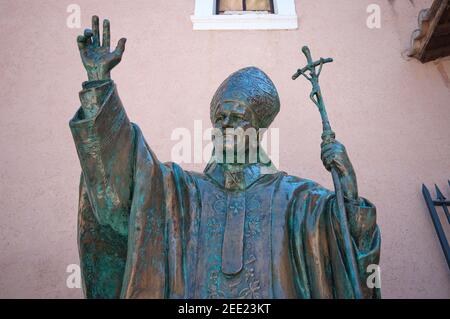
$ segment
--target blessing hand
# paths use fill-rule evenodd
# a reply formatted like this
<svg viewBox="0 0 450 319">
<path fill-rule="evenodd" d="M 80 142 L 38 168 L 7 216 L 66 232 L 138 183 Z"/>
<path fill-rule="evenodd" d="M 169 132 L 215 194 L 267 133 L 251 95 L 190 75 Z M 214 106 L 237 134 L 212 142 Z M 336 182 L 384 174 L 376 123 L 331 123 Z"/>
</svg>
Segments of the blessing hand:
<svg viewBox="0 0 450 319">
<path fill-rule="evenodd" d="M 100 41 L 99 20 L 98 16 L 92 16 L 92 29 L 86 29 L 83 35 L 78 36 L 77 40 L 78 46 L 83 64 L 88 74 L 89 81 L 98 80 L 105 80 L 110 79 L 110 72 L 121 60 L 125 47 L 126 39 L 124 38 L 120 39 L 115 50 L 111 52 L 110 49 L 110 22 L 106 18 L 103 22 L 103 40 L 101 44 Z"/>
</svg>

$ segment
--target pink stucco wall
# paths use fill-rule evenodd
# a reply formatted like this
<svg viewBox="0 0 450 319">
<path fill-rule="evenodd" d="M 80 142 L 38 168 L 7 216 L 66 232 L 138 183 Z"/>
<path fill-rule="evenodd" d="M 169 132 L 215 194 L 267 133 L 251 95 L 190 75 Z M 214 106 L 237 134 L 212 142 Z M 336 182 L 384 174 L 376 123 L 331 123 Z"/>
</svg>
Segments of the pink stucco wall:
<svg viewBox="0 0 450 319">
<path fill-rule="evenodd" d="M 382 233 L 382 293 L 385 298 L 450 298 L 449 272 L 421 194 L 421 183 L 437 183 L 444 188 L 450 176 L 450 85 L 444 76 L 450 77 L 450 59 L 423 65 L 414 60 L 406 61 L 401 54 L 408 46 L 410 34 L 417 26 L 417 15 L 420 9 L 429 7 L 431 0 L 296 0 L 300 29 L 293 31 L 193 31 L 190 17 L 194 9 L 194 0 L 109 1 L 67 0 L 37 1 L 0 0 L 0 146 L 0 297 L 79 298 L 82 290 L 66 288 L 66 265 L 78 263 L 76 229 L 79 164 L 67 122 L 79 106 L 78 92 L 86 76 L 80 61 L 75 40 L 82 30 L 68 28 L 66 8 L 71 3 L 80 4 L 82 12 L 82 28 L 89 26 L 90 16 L 94 14 L 111 19 L 113 43 L 123 36 L 128 37 L 127 48 L 122 63 L 113 73 L 129 117 L 140 125 L 149 143 L 161 160 L 168 161 L 175 142 L 170 140 L 171 131 L 178 126 L 193 129 L 194 120 L 203 120 L 204 126 L 208 124 L 209 102 L 215 89 L 228 74 L 244 66 L 256 65 L 269 74 L 278 88 L 282 103 L 281 112 L 272 126 L 280 128 L 280 168 L 292 174 L 313 179 L 331 188 L 331 179 L 319 160 L 320 118 L 308 98 L 310 87 L 305 81 L 290 81 L 290 75 L 305 62 L 298 48 L 307 43 L 315 55 L 332 56 L 336 62 L 325 67 L 321 80 L 332 123 L 340 141 L 346 145 L 359 179 L 360 194 L 376 204 Z M 366 8 L 371 2 L 381 5 L 382 29 L 366 28 Z M 205 164 L 182 165 L 186 168 L 200 170 Z"/>
</svg>

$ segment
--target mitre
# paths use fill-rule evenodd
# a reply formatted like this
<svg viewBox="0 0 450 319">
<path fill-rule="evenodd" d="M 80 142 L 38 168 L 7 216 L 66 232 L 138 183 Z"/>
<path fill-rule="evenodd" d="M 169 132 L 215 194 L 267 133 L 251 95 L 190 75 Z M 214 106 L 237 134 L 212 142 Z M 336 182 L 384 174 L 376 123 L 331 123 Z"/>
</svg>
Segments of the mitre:
<svg viewBox="0 0 450 319">
<path fill-rule="evenodd" d="M 235 72 L 222 82 L 213 97 L 210 107 L 210 116 L 212 123 L 215 123 L 215 118 L 223 101 L 228 100 L 239 100 L 249 107 L 255 116 L 257 128 L 268 128 L 278 113 L 280 108 L 280 103 L 278 93 L 275 86 L 268 76 L 261 70 L 255 67 L 246 67 Z"/>
</svg>

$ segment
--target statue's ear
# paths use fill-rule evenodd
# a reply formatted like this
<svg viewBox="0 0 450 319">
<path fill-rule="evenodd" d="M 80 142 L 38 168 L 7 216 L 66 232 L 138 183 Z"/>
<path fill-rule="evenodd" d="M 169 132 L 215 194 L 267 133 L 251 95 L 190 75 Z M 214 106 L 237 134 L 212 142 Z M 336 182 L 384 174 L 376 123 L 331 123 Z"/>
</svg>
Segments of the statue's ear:
<svg viewBox="0 0 450 319">
<path fill-rule="evenodd" d="M 213 125 L 215 124 L 217 118 L 220 114 L 221 110 L 221 105 L 219 100 L 214 98 L 213 99 L 212 103 L 211 101 L 210 110 L 210 118 Z"/>
</svg>

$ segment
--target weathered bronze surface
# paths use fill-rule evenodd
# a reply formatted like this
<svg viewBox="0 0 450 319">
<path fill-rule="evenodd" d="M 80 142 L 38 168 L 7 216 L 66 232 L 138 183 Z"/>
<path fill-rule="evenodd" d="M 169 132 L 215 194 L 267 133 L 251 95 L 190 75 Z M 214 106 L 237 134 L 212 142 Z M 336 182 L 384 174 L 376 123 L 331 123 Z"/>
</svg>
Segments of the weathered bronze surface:
<svg viewBox="0 0 450 319">
<path fill-rule="evenodd" d="M 343 250 L 343 259 L 349 274 L 349 279 L 351 283 L 355 298 L 362 299 L 363 295 L 359 278 L 357 265 L 354 254 L 352 250 L 352 244 L 351 235 L 348 227 L 346 210 L 343 192 L 338 170 L 335 164 L 330 165 L 325 162 L 326 166 L 331 172 L 335 189 L 337 207 L 336 209 L 338 222 L 340 226 L 344 249 Z M 332 149 L 335 142 L 335 134 L 331 128 L 325 106 L 319 82 L 319 77 L 324 64 L 333 62 L 333 59 L 329 58 L 326 59 L 322 58 L 314 63 L 308 46 L 304 46 L 302 50 L 307 60 L 307 66 L 297 71 L 292 78 L 294 80 L 301 75 L 305 77 L 312 84 L 312 91 L 309 97 L 317 107 L 321 115 L 323 132 L 322 135 L 322 148 L 324 149 L 329 145 Z M 319 70 L 315 70 L 318 66 Z"/>
<path fill-rule="evenodd" d="M 190 172 L 173 163 L 161 163 L 146 142 L 138 126 L 129 121 L 110 75 L 111 69 L 120 62 L 125 48 L 125 39 L 121 39 L 116 49 L 110 53 L 109 21 L 103 23 L 103 44 L 100 40 L 98 17 L 93 17 L 93 27 L 77 39 L 83 63 L 88 73 L 88 79 L 80 93 L 81 107 L 69 123 L 82 167 L 79 210 L 79 245 L 84 291 L 87 298 L 371 298 L 379 298 L 379 289 L 371 289 L 366 285 L 368 264 L 379 264 L 380 236 L 376 220 L 376 209 L 368 200 L 358 196 L 356 176 L 344 146 L 334 139 L 322 144 L 322 160 L 327 170 L 335 170 L 341 188 L 344 208 L 340 207 L 335 194 L 312 181 L 290 175 L 275 168 L 259 145 L 245 147 L 246 156 L 243 164 L 227 158 L 225 162 L 219 160 L 222 150 L 239 149 L 234 138 L 229 138 L 225 131 L 229 128 L 256 129 L 267 128 L 278 113 L 280 106 L 277 90 L 267 75 L 255 67 L 245 68 L 234 73 L 221 84 L 211 102 L 211 118 L 214 128 L 224 132 L 224 140 L 214 139 L 215 152 L 203 173 Z M 352 246 L 347 246 L 342 221 L 344 209 Z M 259 152 L 255 162 L 249 161 L 249 153 L 255 149 Z M 348 256 L 354 259 L 356 269 L 349 268 Z M 359 296 L 352 278 L 356 280 L 360 289 Z"/>
</svg>

